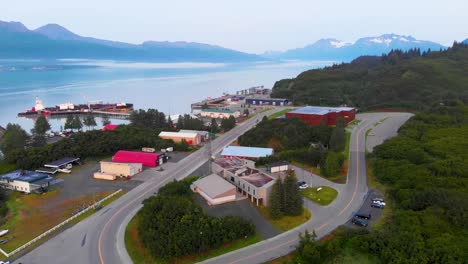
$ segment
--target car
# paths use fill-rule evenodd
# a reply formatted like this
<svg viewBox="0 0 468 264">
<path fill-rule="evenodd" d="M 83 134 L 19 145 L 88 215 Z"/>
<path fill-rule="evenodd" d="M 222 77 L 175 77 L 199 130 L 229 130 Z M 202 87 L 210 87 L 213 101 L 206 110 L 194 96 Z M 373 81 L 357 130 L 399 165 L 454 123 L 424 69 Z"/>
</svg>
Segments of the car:
<svg viewBox="0 0 468 264">
<path fill-rule="evenodd" d="M 304 181 L 298 181 L 298 186 L 300 186 L 306 184 L 306 182 Z"/>
<path fill-rule="evenodd" d="M 359 226 L 366 227 L 368 226 L 368 221 L 362 218 L 355 216 L 354 218 L 353 216 L 352 223 Z"/>
<path fill-rule="evenodd" d="M 384 199 L 383 198 L 375 197 L 376 198 L 372 198 L 373 203 L 375 201 L 380 202 L 384 202 Z"/>
<path fill-rule="evenodd" d="M 382 209 L 386 206 L 384 204 L 377 202 L 372 202 L 370 206 L 375 208 L 379 208 Z"/>
<path fill-rule="evenodd" d="M 371 218 L 371 214 L 368 212 L 357 212 L 355 215 L 355 217 L 357 217 L 365 219 L 369 219 Z"/>
<path fill-rule="evenodd" d="M 372 203 L 376 203 L 381 204 L 384 206 L 387 204 L 385 202 L 377 201 L 372 201 Z"/>
<path fill-rule="evenodd" d="M 308 184 L 305 183 L 305 184 L 300 185 L 299 188 L 300 189 L 307 189 L 309 187 Z"/>
</svg>

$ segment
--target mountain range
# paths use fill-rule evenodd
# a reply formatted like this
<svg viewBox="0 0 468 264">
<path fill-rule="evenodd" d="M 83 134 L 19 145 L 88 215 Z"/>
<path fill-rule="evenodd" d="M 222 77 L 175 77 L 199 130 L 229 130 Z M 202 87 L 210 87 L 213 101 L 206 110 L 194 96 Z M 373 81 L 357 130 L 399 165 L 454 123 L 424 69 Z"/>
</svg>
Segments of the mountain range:
<svg viewBox="0 0 468 264">
<path fill-rule="evenodd" d="M 431 41 L 418 40 L 411 36 L 405 36 L 394 34 L 385 34 L 380 36 L 360 38 L 355 43 L 346 42 L 331 38 L 326 39 L 322 39 L 310 45 L 300 48 L 288 50 L 284 52 L 272 52 L 264 53 L 263 56 L 271 59 L 306 60 L 325 60 L 350 61 L 360 56 L 367 55 L 381 55 L 395 49 L 404 50 L 408 50 L 414 48 L 418 48 L 422 51 L 425 51 L 429 49 L 434 50 L 446 49 L 447 47 Z"/>
<path fill-rule="evenodd" d="M 265 59 L 257 55 L 245 53 L 213 45 L 191 42 L 159 42 L 151 41 L 145 42 L 139 45 L 80 36 L 57 24 L 49 24 L 34 30 L 30 30 L 19 22 L 6 22 L 0 21 L 0 58 L 21 59 L 58 59 L 62 58 L 97 59 L 102 59 L 136 61 L 177 62 L 231 62 L 260 61 Z"/>
<path fill-rule="evenodd" d="M 6 22 L 0 21 L 0 58 L 7 59 L 59 59 L 64 58 L 120 60 L 131 61 L 168 62 L 241 62 L 275 60 L 319 60 L 350 61 L 360 56 L 367 55 L 381 55 L 394 49 L 407 50 L 413 48 L 418 48 L 422 51 L 429 49 L 433 50 L 446 49 L 443 45 L 430 41 L 418 40 L 413 37 L 393 34 L 385 34 L 380 36 L 362 38 L 353 43 L 346 42 L 331 38 L 323 39 L 302 48 L 293 49 L 282 52 L 273 51 L 260 54 L 251 54 L 204 43 L 189 42 L 147 41 L 140 44 L 133 44 L 80 36 L 57 24 L 50 24 L 31 30 L 19 22 Z M 468 39 L 463 42 L 468 43 Z"/>
</svg>

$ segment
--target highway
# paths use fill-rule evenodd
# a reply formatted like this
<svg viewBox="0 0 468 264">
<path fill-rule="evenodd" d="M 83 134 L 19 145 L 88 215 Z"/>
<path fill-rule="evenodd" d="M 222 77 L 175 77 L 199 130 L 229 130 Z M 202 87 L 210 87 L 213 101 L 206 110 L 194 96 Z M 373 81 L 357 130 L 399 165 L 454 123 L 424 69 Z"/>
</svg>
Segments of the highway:
<svg viewBox="0 0 468 264">
<path fill-rule="evenodd" d="M 95 214 L 54 237 L 19 259 L 15 263 L 29 264 L 34 263 L 63 263 L 72 264 L 76 263 L 105 264 L 131 263 L 124 245 L 124 233 L 126 224 L 139 209 L 143 200 L 157 192 L 160 187 L 173 180 L 185 177 L 207 161 L 207 148 L 202 148 L 172 166 L 167 166 L 162 173 L 151 169 L 144 172 L 152 174 L 149 179 Z M 359 117 L 362 121 L 353 129 L 350 146 L 350 156 L 347 182 L 334 202 L 324 208 L 312 202 L 306 202 L 306 207 L 313 211 L 313 218 L 301 226 L 272 238 L 221 256 L 205 261 L 205 263 L 261 263 L 287 254 L 294 250 L 298 242 L 298 235 L 306 230 L 315 230 L 319 237 L 326 235 L 337 227 L 347 222 L 352 215 L 361 205 L 367 193 L 367 181 L 365 157 L 365 132 L 382 119 L 382 114 L 376 113 Z M 213 141 L 212 146 L 213 153 L 217 153 L 254 125 L 264 116 L 280 110 L 276 109 L 263 113 L 246 121 Z M 410 117 L 397 113 L 385 113 L 386 119 L 379 126 L 386 127 L 387 122 L 392 120 L 391 126 L 383 130 L 381 138 L 390 137 L 394 135 L 385 131 L 397 128 Z"/>
<path fill-rule="evenodd" d="M 151 175 L 144 175 L 147 180 L 112 203 L 79 223 L 57 235 L 30 252 L 16 260 L 14 263 L 31 264 L 55 263 L 80 264 L 86 263 L 95 264 L 108 264 L 131 263 L 125 248 L 123 239 L 126 224 L 141 206 L 143 200 L 157 192 L 159 188 L 171 181 L 185 177 L 205 163 L 208 158 L 208 150 L 206 145 L 177 163 L 164 165 L 164 171 L 160 172 L 156 170 L 146 170 L 142 172 Z M 255 125 L 264 117 L 283 109 L 277 108 L 263 113 L 260 113 L 238 125 L 230 131 L 212 141 L 212 152 L 217 153 Z"/>
</svg>

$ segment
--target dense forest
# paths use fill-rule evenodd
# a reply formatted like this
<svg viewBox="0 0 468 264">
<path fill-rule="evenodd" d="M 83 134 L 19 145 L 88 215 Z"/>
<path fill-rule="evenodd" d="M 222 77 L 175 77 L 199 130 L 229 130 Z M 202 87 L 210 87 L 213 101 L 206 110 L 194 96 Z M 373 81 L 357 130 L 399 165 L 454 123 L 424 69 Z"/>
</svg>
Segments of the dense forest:
<svg viewBox="0 0 468 264">
<path fill-rule="evenodd" d="M 159 190 L 158 194 L 144 201 L 144 206 L 138 213 L 139 220 L 138 233 L 139 237 L 143 244 L 149 251 L 151 255 L 157 259 L 169 259 L 177 257 L 201 252 L 218 247 L 225 243 L 250 236 L 255 233 L 255 228 L 253 224 L 245 220 L 238 217 L 229 216 L 216 218 L 206 215 L 198 204 L 193 200 L 193 193 L 190 189 L 191 180 L 193 179 L 189 178 L 178 182 L 175 181 L 166 185 Z"/>
<path fill-rule="evenodd" d="M 371 231 L 355 231 L 340 228 L 335 234 L 334 239 L 320 242 L 314 241 L 313 233 L 302 236 L 300 245 L 294 259 L 294 263 L 345 263 L 339 260 L 350 252 L 373 259 L 372 263 L 467 263 L 468 258 L 468 107 L 459 101 L 453 105 L 435 107 L 431 112 L 418 114 L 400 128 L 399 135 L 376 148 L 370 159 L 375 176 L 385 187 L 391 206 L 384 210 L 391 210 L 390 216 L 384 220 L 383 225 Z"/>
<path fill-rule="evenodd" d="M 434 105 L 443 104 L 456 98 L 468 104 L 468 44 L 461 44 L 455 43 L 452 48 L 443 51 L 421 52 L 417 48 L 406 52 L 396 50 L 382 56 L 362 56 L 349 63 L 335 65 L 322 69 L 309 70 L 302 73 L 293 79 L 286 79 L 276 82 L 273 88 L 272 97 L 289 98 L 297 105 L 307 104 L 312 105 L 338 105 L 345 104 L 357 107 L 362 110 L 379 109 L 388 107 L 421 110 L 425 110 Z"/>
</svg>

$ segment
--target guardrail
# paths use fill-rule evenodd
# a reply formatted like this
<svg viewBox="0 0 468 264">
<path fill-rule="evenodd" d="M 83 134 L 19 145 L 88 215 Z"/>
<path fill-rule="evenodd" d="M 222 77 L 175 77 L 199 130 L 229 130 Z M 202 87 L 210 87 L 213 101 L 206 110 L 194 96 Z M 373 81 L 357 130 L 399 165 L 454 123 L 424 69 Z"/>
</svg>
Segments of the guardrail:
<svg viewBox="0 0 468 264">
<path fill-rule="evenodd" d="M 78 213 L 67 219 L 50 229 L 41 234 L 23 245 L 14 250 L 9 253 L 5 252 L 4 250 L 0 249 L 0 252 L 6 256 L 7 257 L 9 257 L 23 250 L 29 246 L 50 234 L 56 230 L 62 227 L 78 217 L 92 209 L 96 208 L 98 206 L 105 201 L 109 199 L 122 191 L 122 189 L 120 189 L 115 192 L 105 197 L 99 201 L 88 207 Z"/>
</svg>

